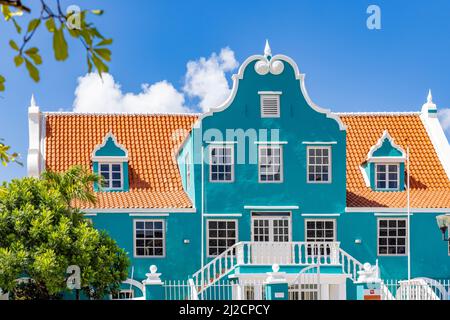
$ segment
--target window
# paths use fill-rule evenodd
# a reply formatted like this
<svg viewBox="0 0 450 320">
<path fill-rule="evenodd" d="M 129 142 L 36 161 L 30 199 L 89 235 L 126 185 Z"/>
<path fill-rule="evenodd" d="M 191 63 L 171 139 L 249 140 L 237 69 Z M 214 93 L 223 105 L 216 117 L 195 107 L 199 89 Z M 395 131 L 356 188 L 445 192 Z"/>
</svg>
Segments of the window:
<svg viewBox="0 0 450 320">
<path fill-rule="evenodd" d="M 185 165 L 186 183 L 186 187 L 189 187 L 190 185 L 191 175 L 190 168 L 189 153 L 187 153 L 185 157 Z"/>
<path fill-rule="evenodd" d="M 335 227 L 335 220 L 329 219 L 321 219 L 323 220 L 315 219 L 309 219 L 305 220 L 306 226 L 306 234 L 305 238 L 307 242 L 332 242 L 336 240 Z"/>
<path fill-rule="evenodd" d="M 112 299 L 115 300 L 129 299 L 133 299 L 134 298 L 134 294 L 133 290 L 120 290 L 119 292 L 112 295 Z"/>
<path fill-rule="evenodd" d="M 100 174 L 103 178 L 102 185 L 103 188 L 108 189 L 122 189 L 122 164 L 118 163 L 101 163 L 99 164 L 100 168 Z"/>
<path fill-rule="evenodd" d="M 220 254 L 230 247 L 234 245 L 237 241 L 237 220 L 209 220 L 207 225 L 208 229 L 208 247 L 207 251 L 209 256 L 216 256 Z"/>
<path fill-rule="evenodd" d="M 311 284 L 313 283 L 309 284 L 293 284 L 288 287 L 289 300 L 318 300 L 318 298 L 319 288 L 317 284 Z"/>
<path fill-rule="evenodd" d="M 375 168 L 376 189 L 381 190 L 398 190 L 399 186 L 399 164 L 375 164 Z"/>
<path fill-rule="evenodd" d="M 378 255 L 406 255 L 406 244 L 407 232 L 406 230 L 407 220 L 403 218 L 392 218 L 388 219 L 378 219 Z"/>
<path fill-rule="evenodd" d="M 232 182 L 234 178 L 234 157 L 233 150 L 234 150 L 232 146 L 210 146 L 210 182 Z"/>
<path fill-rule="evenodd" d="M 135 256 L 140 257 L 163 257 L 165 254 L 165 235 L 164 220 L 135 220 Z"/>
<path fill-rule="evenodd" d="M 261 117 L 264 118 L 276 118 L 280 117 L 280 98 L 279 94 L 261 94 L 260 96 L 261 108 Z"/>
<path fill-rule="evenodd" d="M 331 147 L 314 147 L 310 146 L 312 147 L 307 147 L 307 183 L 331 183 Z"/>
<path fill-rule="evenodd" d="M 283 178 L 283 167 L 282 150 L 282 146 L 259 146 L 259 183 L 267 183 L 282 182 Z"/>
</svg>

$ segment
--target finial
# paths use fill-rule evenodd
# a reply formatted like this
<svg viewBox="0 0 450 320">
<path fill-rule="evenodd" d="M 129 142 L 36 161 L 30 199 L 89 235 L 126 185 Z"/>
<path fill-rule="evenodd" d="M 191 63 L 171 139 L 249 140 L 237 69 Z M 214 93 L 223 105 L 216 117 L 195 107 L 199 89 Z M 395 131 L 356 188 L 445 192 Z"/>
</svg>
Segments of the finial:
<svg viewBox="0 0 450 320">
<path fill-rule="evenodd" d="M 266 39 L 265 47 L 264 52 L 264 56 L 267 57 L 272 56 L 271 47 L 270 49 L 269 41 Z"/>
<path fill-rule="evenodd" d="M 36 107 L 36 103 L 35 99 L 34 94 L 32 94 L 30 104 L 31 107 Z"/>
<path fill-rule="evenodd" d="M 430 88 L 429 91 L 427 98 L 427 102 L 429 103 L 432 103 L 432 93 Z"/>
</svg>

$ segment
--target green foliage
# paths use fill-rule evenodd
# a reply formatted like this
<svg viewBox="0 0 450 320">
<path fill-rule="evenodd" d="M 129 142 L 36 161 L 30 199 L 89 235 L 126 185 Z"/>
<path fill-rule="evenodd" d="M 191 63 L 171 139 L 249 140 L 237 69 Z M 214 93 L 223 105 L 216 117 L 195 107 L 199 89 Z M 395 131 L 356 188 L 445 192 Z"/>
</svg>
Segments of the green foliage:
<svg viewBox="0 0 450 320">
<path fill-rule="evenodd" d="M 18 159 L 19 156 L 18 153 L 9 153 L 10 147 L 11 146 L 6 145 L 3 143 L 3 139 L 0 138 L 0 161 L 3 166 L 5 166 L 10 162 L 15 162 L 19 164 L 19 165 L 23 165 L 22 164 Z M 1 85 L 1 75 L 0 77 L 0 87 Z"/>
<path fill-rule="evenodd" d="M 42 64 L 42 58 L 37 47 L 26 49 L 31 40 L 41 24 L 44 22 L 47 31 L 51 34 L 54 57 L 56 61 L 65 61 L 69 56 L 69 45 L 67 39 L 69 36 L 74 39 L 80 41 L 86 50 L 86 60 L 89 73 L 95 67 L 100 76 L 109 70 L 107 63 L 111 61 L 111 51 L 106 47 L 112 44 L 112 39 L 105 38 L 96 28 L 92 23 L 87 21 L 86 17 L 90 14 L 99 16 L 103 14 L 103 10 L 84 10 L 80 12 L 72 12 L 64 14 L 59 3 L 50 5 L 45 0 L 41 0 L 41 6 L 40 15 L 30 20 L 27 27 L 23 29 L 19 22 L 25 12 L 29 13 L 30 9 L 22 5 L 2 4 L 0 5 L 5 21 L 13 23 L 17 33 L 23 40 L 20 45 L 12 39 L 9 42 L 10 47 L 18 53 L 14 56 L 14 63 L 16 67 L 20 67 L 24 64 L 29 76 L 36 82 L 40 82 L 40 75 L 38 66 Z M 0 91 L 5 91 L 5 78 L 0 75 Z M 27 31 L 22 35 L 23 30 Z M 51 7 L 56 5 L 56 9 Z M 71 24 L 75 20 L 75 25 Z"/>
<path fill-rule="evenodd" d="M 106 233 L 97 230 L 85 219 L 79 210 L 68 205 L 73 201 L 91 199 L 86 193 L 92 194 L 91 184 L 94 176 L 80 167 L 75 167 L 62 174 L 50 173 L 44 174 L 41 179 L 31 178 L 16 179 L 0 187 L 0 288 L 11 293 L 13 298 L 19 299 L 36 298 L 56 299 L 66 290 L 66 270 L 69 265 L 78 265 L 81 270 L 81 282 L 83 292 L 90 297 L 98 299 L 118 289 L 120 282 L 126 279 L 129 262 L 127 255 Z M 15 280 L 21 277 L 28 277 L 33 280 L 25 286 Z M 69 185 L 73 182 L 74 186 Z"/>
</svg>

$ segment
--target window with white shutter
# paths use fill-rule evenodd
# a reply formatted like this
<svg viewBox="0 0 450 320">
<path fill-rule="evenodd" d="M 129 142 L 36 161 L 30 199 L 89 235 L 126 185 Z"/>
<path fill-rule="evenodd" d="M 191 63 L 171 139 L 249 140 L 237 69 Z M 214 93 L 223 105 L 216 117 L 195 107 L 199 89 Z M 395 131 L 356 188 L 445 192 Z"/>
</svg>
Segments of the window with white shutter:
<svg viewBox="0 0 450 320">
<path fill-rule="evenodd" d="M 280 93 L 261 93 L 260 95 L 261 111 L 261 117 L 264 118 L 276 118 L 280 117 Z"/>
</svg>

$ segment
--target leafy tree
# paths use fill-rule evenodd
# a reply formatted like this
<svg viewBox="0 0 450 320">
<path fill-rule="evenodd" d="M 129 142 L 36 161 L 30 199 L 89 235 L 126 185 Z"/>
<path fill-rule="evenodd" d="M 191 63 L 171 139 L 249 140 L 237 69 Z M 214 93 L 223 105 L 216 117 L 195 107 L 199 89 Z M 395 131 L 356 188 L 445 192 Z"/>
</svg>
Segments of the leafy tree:
<svg viewBox="0 0 450 320">
<path fill-rule="evenodd" d="M 91 185 L 95 177 L 80 167 L 74 167 L 63 173 L 45 173 L 41 179 L 33 178 L 16 179 L 0 187 L 0 288 L 7 292 L 11 292 L 13 298 L 30 298 L 57 299 L 66 289 L 66 270 L 69 265 L 78 265 L 81 270 L 81 289 L 86 295 L 97 299 L 117 291 L 121 282 L 126 279 L 129 260 L 125 252 L 104 232 L 97 230 L 85 219 L 79 209 L 69 206 L 74 200 L 95 201 L 92 189 L 87 187 L 84 183 Z M 33 280 L 26 284 L 20 284 L 15 280 L 25 276 Z M 74 181 L 74 186 L 69 185 L 67 181 Z M 100 178 L 95 176 L 97 183 Z"/>
<path fill-rule="evenodd" d="M 18 153 L 10 153 L 9 150 L 10 150 L 10 146 L 6 145 L 3 143 L 3 139 L 0 138 L 0 162 L 1 162 L 3 166 L 5 166 L 10 162 L 15 162 L 19 164 L 19 165 L 23 165 L 22 164 L 17 158 L 19 157 Z"/>
<path fill-rule="evenodd" d="M 101 76 L 101 72 L 108 72 L 108 68 L 107 64 L 111 59 L 111 52 L 108 46 L 112 43 L 112 39 L 105 38 L 97 29 L 93 23 L 87 21 L 88 14 L 100 15 L 104 14 L 102 10 L 79 10 L 75 6 L 70 7 L 64 12 L 59 0 L 55 1 L 40 0 L 38 4 L 39 8 L 39 13 L 30 19 L 26 28 L 21 25 L 24 14 L 32 15 L 31 8 L 23 3 L 26 2 L 30 3 L 31 0 L 26 1 L 16 0 L 0 0 L 0 5 L 5 21 L 9 23 L 13 23 L 18 36 L 22 38 L 20 42 L 13 39 L 9 40 L 9 45 L 15 52 L 14 62 L 17 67 L 24 65 L 30 76 L 35 82 L 39 82 L 40 78 L 38 67 L 43 61 L 38 47 L 30 45 L 32 38 L 39 29 L 41 25 L 45 24 L 46 29 L 51 35 L 55 61 L 63 61 L 67 59 L 69 55 L 69 48 L 66 38 L 69 36 L 73 39 L 80 42 L 86 50 L 86 59 L 89 73 L 94 65 Z M 6 79 L 0 73 L 0 91 L 4 91 Z"/>
</svg>

